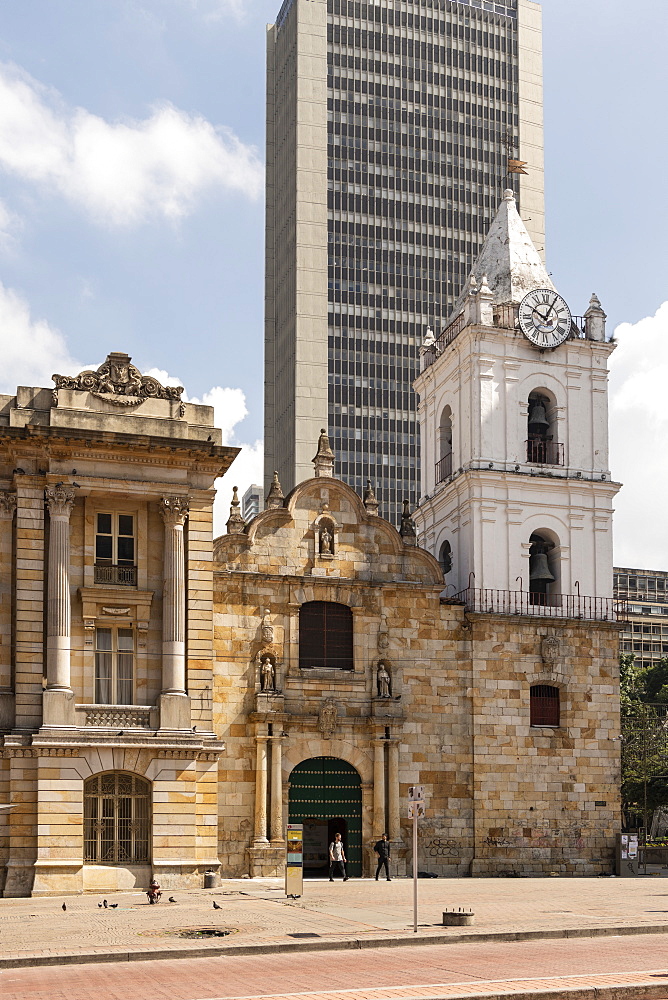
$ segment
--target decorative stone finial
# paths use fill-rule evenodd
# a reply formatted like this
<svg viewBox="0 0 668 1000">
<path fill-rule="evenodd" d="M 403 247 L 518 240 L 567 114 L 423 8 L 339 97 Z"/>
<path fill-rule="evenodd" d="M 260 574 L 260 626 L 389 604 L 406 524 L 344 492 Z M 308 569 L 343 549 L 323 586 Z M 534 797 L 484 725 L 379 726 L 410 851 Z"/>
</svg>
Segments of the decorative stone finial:
<svg viewBox="0 0 668 1000">
<path fill-rule="evenodd" d="M 334 455 L 330 446 L 327 432 L 325 428 L 322 428 L 318 443 L 318 448 L 317 453 L 312 461 L 315 467 L 315 477 L 333 477 Z"/>
<path fill-rule="evenodd" d="M 504 190 L 503 200 L 509 202 L 515 202 L 515 194 L 513 190 L 508 188 Z"/>
<path fill-rule="evenodd" d="M 403 539 L 404 544 L 417 546 L 417 538 L 415 524 L 412 518 L 410 508 L 410 504 L 408 499 L 404 499 L 403 504 L 403 510 L 401 519 L 400 534 Z"/>
<path fill-rule="evenodd" d="M 598 341 L 605 341 L 606 331 L 606 321 L 607 317 L 596 294 L 592 293 L 589 306 L 584 316 L 586 335 L 588 339 Z"/>
<path fill-rule="evenodd" d="M 233 496 L 230 509 L 230 515 L 226 524 L 227 534 L 239 533 L 243 533 L 245 528 L 245 522 L 240 512 L 240 502 L 238 498 L 238 486 L 233 486 Z"/>
<path fill-rule="evenodd" d="M 367 485 L 364 492 L 363 501 L 364 506 L 367 512 L 372 515 L 378 515 L 379 504 L 376 497 L 370 480 L 367 480 Z"/>
<path fill-rule="evenodd" d="M 266 498 L 265 505 L 265 509 L 279 508 L 283 506 L 284 495 L 282 490 L 277 471 L 274 471 L 272 481 L 269 492 Z"/>
</svg>

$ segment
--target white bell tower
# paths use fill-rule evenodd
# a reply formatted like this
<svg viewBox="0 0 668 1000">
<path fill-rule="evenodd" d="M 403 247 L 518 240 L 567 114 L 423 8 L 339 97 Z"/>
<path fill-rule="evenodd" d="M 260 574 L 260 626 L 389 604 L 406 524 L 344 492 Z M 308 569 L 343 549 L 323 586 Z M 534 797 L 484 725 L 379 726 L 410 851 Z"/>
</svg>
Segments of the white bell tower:
<svg viewBox="0 0 668 1000">
<path fill-rule="evenodd" d="M 564 606 L 563 594 L 599 599 L 612 597 L 612 503 L 620 485 L 612 482 L 608 462 L 607 360 L 615 346 L 605 338 L 605 315 L 595 295 L 583 317 L 572 317 L 565 301 L 558 294 L 518 214 L 512 190 L 506 192 L 467 285 L 438 339 L 429 330 L 422 349 L 422 370 L 414 385 L 419 395 L 422 465 L 422 499 L 414 516 L 421 544 L 442 562 L 449 597 L 469 589 L 519 593 L 528 605 Z"/>
</svg>

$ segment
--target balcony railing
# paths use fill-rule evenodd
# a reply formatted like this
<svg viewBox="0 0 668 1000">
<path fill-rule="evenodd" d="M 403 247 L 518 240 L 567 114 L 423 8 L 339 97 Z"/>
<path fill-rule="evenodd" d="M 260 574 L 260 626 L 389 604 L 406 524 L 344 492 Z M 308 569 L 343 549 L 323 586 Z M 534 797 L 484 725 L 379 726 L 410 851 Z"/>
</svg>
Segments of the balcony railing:
<svg viewBox="0 0 668 1000">
<path fill-rule="evenodd" d="M 563 443 L 551 441 L 535 440 L 526 441 L 527 463 L 556 466 L 564 466 L 564 447 Z"/>
<path fill-rule="evenodd" d="M 94 582 L 97 584 L 106 584 L 118 586 L 137 586 L 137 568 L 133 566 L 105 565 L 95 565 L 94 570 Z"/>
<path fill-rule="evenodd" d="M 452 473 L 452 452 L 439 460 L 435 466 L 435 480 L 436 486 L 450 477 Z"/>
<path fill-rule="evenodd" d="M 469 588 L 456 595 L 453 600 L 463 603 L 469 611 L 493 614 L 577 619 L 595 621 L 624 622 L 627 618 L 627 603 L 613 599 L 561 594 L 550 595 L 534 594 L 524 591 L 505 591 L 501 590 Z"/>
</svg>

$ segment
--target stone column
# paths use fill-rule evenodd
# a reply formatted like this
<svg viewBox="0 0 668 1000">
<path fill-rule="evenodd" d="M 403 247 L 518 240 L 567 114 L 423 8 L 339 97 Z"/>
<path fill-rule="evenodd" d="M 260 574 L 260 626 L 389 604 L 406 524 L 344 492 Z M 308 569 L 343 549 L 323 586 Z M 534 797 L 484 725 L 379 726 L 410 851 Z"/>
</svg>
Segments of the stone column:
<svg viewBox="0 0 668 1000">
<path fill-rule="evenodd" d="M 69 524 L 75 491 L 59 485 L 45 489 L 46 503 L 50 514 L 48 564 L 47 643 L 47 689 L 52 690 L 71 690 L 70 679 L 70 642 L 71 620 L 69 572 L 70 551 Z"/>
<path fill-rule="evenodd" d="M 255 845 L 267 843 L 267 811 L 266 807 L 267 791 L 267 737 L 259 734 L 256 738 L 257 751 L 256 756 L 255 808 L 255 822 L 254 841 Z"/>
<path fill-rule="evenodd" d="M 12 566 L 12 524 L 17 502 L 16 493 L 0 492 L 0 729 L 12 729 L 15 723 L 14 706 L 14 697 L 12 687 L 12 651 L 11 646 L 12 624 L 12 598 L 11 591 L 13 575 Z"/>
<path fill-rule="evenodd" d="M 388 809 L 389 813 L 388 820 L 388 837 L 393 843 L 397 843 L 401 838 L 400 811 L 399 768 L 399 742 L 394 740 L 388 743 Z"/>
<path fill-rule="evenodd" d="M 283 816 L 282 773 L 282 736 L 273 736 L 272 740 L 271 783 L 270 838 L 272 842 L 283 841 Z"/>
<path fill-rule="evenodd" d="M 380 838 L 385 829 L 385 739 L 373 740 L 374 752 L 374 777 L 373 800 L 373 835 L 375 839 Z"/>
<path fill-rule="evenodd" d="M 188 499 L 184 497 L 163 497 L 159 503 L 164 526 L 163 601 L 162 684 L 160 728 L 178 730 L 191 729 L 189 700 L 186 693 L 186 663 L 185 659 L 186 617 L 186 596 L 184 527 L 188 514 Z"/>
</svg>

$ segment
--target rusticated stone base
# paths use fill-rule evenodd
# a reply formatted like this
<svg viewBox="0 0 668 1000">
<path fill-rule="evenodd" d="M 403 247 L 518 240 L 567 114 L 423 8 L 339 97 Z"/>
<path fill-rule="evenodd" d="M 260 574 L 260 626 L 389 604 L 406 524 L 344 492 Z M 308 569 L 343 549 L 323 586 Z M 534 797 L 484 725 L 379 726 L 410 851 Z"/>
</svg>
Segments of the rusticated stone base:
<svg viewBox="0 0 668 1000">
<path fill-rule="evenodd" d="M 283 876 L 285 869 L 286 854 L 284 845 L 267 844 L 266 846 L 251 847 L 247 850 L 249 873 L 251 877 L 262 877 Z"/>
</svg>

